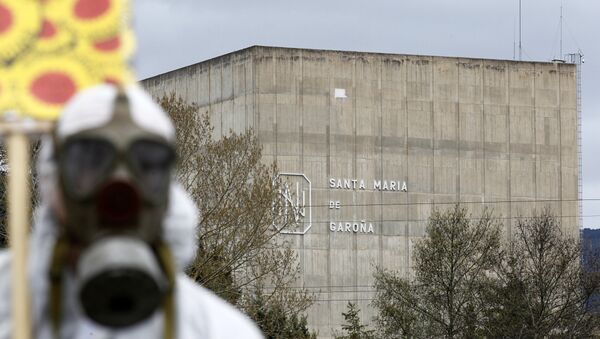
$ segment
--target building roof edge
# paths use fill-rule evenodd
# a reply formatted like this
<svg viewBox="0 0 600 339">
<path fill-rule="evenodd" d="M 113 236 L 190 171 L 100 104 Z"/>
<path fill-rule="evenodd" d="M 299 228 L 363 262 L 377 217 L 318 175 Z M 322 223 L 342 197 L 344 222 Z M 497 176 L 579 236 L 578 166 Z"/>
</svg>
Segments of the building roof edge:
<svg viewBox="0 0 600 339">
<path fill-rule="evenodd" d="M 366 52 L 362 51 L 326 49 L 311 48 L 289 47 L 262 45 L 253 45 L 236 50 L 207 59 L 160 73 L 138 80 L 141 81 L 146 81 L 159 76 L 189 68 L 200 64 L 209 62 L 233 55 L 259 49 L 282 50 L 289 50 L 313 52 L 342 53 L 346 54 L 367 55 L 392 56 L 421 57 L 443 58 L 456 59 L 462 59 L 507 62 L 516 63 L 553 64 L 557 63 L 557 61 L 546 61 L 524 60 L 499 59 L 475 57 L 454 56 L 440 55 L 425 55 L 396 53 L 378 52 Z M 575 66 L 575 64 L 567 63 L 560 63 L 562 64 Z"/>
</svg>

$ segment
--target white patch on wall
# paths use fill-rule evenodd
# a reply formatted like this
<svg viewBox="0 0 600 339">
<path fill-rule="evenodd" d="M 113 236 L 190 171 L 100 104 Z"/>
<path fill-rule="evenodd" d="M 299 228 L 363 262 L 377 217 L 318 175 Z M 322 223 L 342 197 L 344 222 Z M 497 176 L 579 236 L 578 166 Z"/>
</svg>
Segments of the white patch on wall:
<svg viewBox="0 0 600 339">
<path fill-rule="evenodd" d="M 346 91 L 345 89 L 341 88 L 335 88 L 334 94 L 335 96 L 335 98 L 347 98 Z"/>
</svg>

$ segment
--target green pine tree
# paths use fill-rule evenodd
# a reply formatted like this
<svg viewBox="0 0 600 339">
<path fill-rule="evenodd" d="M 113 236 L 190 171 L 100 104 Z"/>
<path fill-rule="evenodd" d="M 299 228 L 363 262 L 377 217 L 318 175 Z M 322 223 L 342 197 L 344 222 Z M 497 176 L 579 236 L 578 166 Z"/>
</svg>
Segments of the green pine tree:
<svg viewBox="0 0 600 339">
<path fill-rule="evenodd" d="M 366 329 L 368 326 L 361 323 L 360 317 L 359 315 L 360 311 L 354 303 L 348 302 L 347 309 L 348 307 L 348 311 L 342 314 L 346 322 L 342 326 L 342 333 L 334 336 L 335 339 L 370 339 L 374 338 L 374 331 Z"/>
</svg>

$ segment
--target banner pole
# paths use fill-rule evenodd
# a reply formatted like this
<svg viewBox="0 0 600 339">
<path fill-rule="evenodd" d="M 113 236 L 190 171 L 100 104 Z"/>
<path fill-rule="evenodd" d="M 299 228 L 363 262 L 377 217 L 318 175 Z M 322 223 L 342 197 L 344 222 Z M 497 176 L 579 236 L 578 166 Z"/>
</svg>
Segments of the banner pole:
<svg viewBox="0 0 600 339">
<path fill-rule="evenodd" d="M 9 171 L 8 186 L 8 215 L 9 239 L 11 250 L 11 282 L 12 290 L 11 297 L 13 332 L 12 339 L 31 339 L 30 301 L 27 265 L 28 234 L 30 226 L 29 212 L 30 208 L 29 169 L 29 140 L 24 131 L 14 131 L 6 136 Z"/>
</svg>

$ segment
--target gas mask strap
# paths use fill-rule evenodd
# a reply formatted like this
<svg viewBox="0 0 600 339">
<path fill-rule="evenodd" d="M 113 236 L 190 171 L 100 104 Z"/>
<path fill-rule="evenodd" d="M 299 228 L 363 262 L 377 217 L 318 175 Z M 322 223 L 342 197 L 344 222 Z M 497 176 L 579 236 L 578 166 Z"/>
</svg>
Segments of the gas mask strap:
<svg viewBox="0 0 600 339">
<path fill-rule="evenodd" d="M 172 254 L 169 248 L 162 240 L 158 245 L 157 248 L 158 257 L 167 279 L 168 287 L 163 300 L 164 322 L 164 339 L 175 339 L 175 317 L 174 298 L 175 276 L 175 266 Z"/>
<path fill-rule="evenodd" d="M 60 335 L 61 314 L 62 308 L 61 300 L 62 294 L 62 271 L 64 260 L 68 250 L 68 244 L 61 236 L 56 242 L 53 250 L 49 274 L 50 278 L 50 312 L 52 329 L 55 337 L 59 339 Z"/>
<path fill-rule="evenodd" d="M 125 121 L 132 122 L 130 103 L 124 88 L 120 86 L 117 89 L 117 94 L 114 101 L 113 116 L 111 122 L 114 123 L 121 123 Z"/>
</svg>

